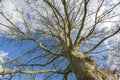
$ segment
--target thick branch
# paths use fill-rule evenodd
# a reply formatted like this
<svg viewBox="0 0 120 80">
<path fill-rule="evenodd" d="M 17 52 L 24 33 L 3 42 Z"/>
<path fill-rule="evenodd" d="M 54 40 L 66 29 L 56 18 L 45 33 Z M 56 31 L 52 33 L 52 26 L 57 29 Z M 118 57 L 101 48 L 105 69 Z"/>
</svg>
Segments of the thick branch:
<svg viewBox="0 0 120 80">
<path fill-rule="evenodd" d="M 50 72 L 60 74 L 64 74 L 65 72 L 54 70 L 46 70 L 34 71 L 21 70 L 6 70 L 2 72 L 0 72 L 0 75 L 12 74 L 16 73 L 29 74 L 39 74 L 46 73 Z"/>
</svg>

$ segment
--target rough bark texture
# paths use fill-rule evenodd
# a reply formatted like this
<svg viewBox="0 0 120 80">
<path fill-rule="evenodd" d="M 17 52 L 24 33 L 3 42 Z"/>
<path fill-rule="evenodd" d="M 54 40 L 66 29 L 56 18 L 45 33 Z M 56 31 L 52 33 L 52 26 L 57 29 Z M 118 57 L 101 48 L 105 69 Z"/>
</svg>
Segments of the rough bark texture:
<svg viewBox="0 0 120 80">
<path fill-rule="evenodd" d="M 71 63 L 71 68 L 74 73 L 75 73 L 77 80 L 118 80 L 118 76 L 115 75 L 118 75 L 113 73 L 115 72 L 105 69 L 103 69 L 99 67 L 95 64 L 93 59 L 90 57 L 86 57 L 83 53 L 76 51 L 71 51 L 70 53 L 71 55 L 69 59 Z"/>
</svg>

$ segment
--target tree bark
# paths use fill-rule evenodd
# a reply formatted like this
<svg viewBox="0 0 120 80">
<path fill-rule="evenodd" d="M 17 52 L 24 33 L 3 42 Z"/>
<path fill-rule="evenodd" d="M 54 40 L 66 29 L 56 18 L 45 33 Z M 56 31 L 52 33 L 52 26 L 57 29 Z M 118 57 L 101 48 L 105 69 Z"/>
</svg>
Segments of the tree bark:
<svg viewBox="0 0 120 80">
<path fill-rule="evenodd" d="M 118 75 L 114 73 L 115 72 L 107 69 L 105 69 L 101 68 L 95 64 L 94 59 L 93 61 L 92 57 L 85 56 L 83 53 L 76 51 L 71 51 L 69 55 L 70 55 L 68 59 L 69 59 L 71 67 L 71 68 L 77 79 L 78 80 L 118 80 Z"/>
</svg>

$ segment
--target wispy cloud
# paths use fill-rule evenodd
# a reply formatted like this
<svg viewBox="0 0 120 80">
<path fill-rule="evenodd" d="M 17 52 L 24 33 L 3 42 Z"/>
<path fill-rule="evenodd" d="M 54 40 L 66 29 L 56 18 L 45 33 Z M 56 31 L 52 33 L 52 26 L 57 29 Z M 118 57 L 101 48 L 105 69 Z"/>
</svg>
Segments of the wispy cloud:
<svg viewBox="0 0 120 80">
<path fill-rule="evenodd" d="M 0 51 L 0 62 L 3 63 L 4 63 L 4 58 L 7 57 L 8 53 L 3 51 Z M 1 63 L 0 66 L 0 71 L 4 70 L 3 69 Z"/>
<path fill-rule="evenodd" d="M 4 56 L 5 58 L 8 54 L 9 53 L 2 51 L 0 51 L 0 61 L 4 62 L 3 58 L 4 60 Z"/>
</svg>

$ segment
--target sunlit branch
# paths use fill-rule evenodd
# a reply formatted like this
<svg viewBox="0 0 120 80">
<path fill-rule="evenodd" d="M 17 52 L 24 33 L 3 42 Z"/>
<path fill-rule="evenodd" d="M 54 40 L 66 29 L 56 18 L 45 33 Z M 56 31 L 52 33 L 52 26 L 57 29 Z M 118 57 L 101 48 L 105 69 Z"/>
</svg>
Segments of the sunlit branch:
<svg viewBox="0 0 120 80">
<path fill-rule="evenodd" d="M 48 72 L 60 74 L 65 74 L 65 72 L 54 70 L 44 70 L 36 71 L 32 71 L 20 70 L 6 70 L 2 72 L 0 72 L 0 75 L 11 74 L 17 73 L 28 74 L 37 74 L 48 73 Z"/>
</svg>

